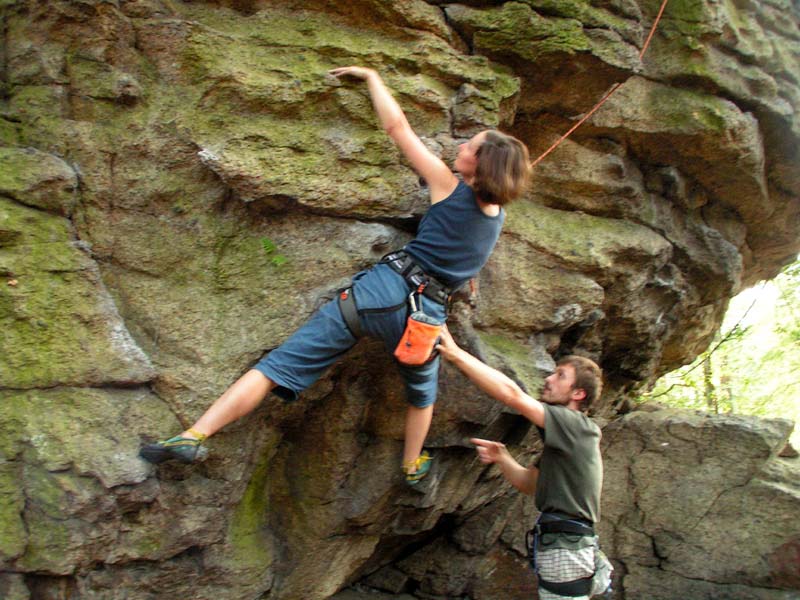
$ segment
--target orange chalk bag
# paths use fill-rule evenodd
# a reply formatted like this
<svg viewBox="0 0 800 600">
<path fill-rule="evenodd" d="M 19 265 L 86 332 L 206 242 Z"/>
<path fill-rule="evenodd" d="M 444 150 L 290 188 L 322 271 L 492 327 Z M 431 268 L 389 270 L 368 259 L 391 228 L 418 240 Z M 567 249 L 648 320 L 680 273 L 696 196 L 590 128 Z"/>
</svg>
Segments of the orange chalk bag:
<svg viewBox="0 0 800 600">
<path fill-rule="evenodd" d="M 407 319 L 406 328 L 394 352 L 395 358 L 403 364 L 413 366 L 423 365 L 436 357 L 435 347 L 440 338 L 442 330 L 444 324 L 423 312 L 421 289 L 409 294 L 409 301 L 411 312 Z M 415 294 L 419 300 L 419 309 L 415 300 Z"/>
</svg>

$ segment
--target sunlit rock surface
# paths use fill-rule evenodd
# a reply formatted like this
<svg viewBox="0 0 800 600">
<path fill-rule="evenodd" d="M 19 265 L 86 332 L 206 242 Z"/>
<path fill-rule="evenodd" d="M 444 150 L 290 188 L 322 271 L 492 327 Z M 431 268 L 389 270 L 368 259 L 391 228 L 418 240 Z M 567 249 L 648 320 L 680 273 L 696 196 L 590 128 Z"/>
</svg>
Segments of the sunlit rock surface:
<svg viewBox="0 0 800 600">
<path fill-rule="evenodd" d="M 800 460 L 779 456 L 793 427 L 790 421 L 778 419 L 763 420 L 747 417 L 701 415 L 677 410 L 664 410 L 653 412 L 635 412 L 604 428 L 605 483 L 601 535 L 619 570 L 618 584 L 624 588 L 625 597 L 657 599 L 715 597 L 738 599 L 787 599 L 795 597 L 800 586 L 797 559 L 800 542 L 800 530 L 794 517 L 800 510 Z"/>
<path fill-rule="evenodd" d="M 510 207 L 502 240 L 473 290 L 462 291 L 453 307 L 452 329 L 467 348 L 519 380 L 533 394 L 558 356 L 575 351 L 595 358 L 607 373 L 606 392 L 595 413 L 607 420 L 606 539 L 620 570 L 619 598 L 714 595 L 717 585 L 746 597 L 784 598 L 799 586 L 784 557 L 797 556 L 796 500 L 788 493 L 794 466 L 769 459 L 775 447 L 753 456 L 737 443 L 741 428 L 785 432 L 785 425 L 731 424 L 711 428 L 726 456 L 697 481 L 698 493 L 634 508 L 612 492 L 630 489 L 627 465 L 640 465 L 636 486 L 660 498 L 669 475 L 650 468 L 633 432 L 647 424 L 655 440 L 666 425 L 645 414 L 617 420 L 616 407 L 659 375 L 694 358 L 710 341 L 731 296 L 744 286 L 773 275 L 800 250 L 799 82 L 800 38 L 797 5 L 788 1 L 670 3 L 643 63 L 637 56 L 659 5 L 655 2 L 521 2 L 239 1 L 7 1 L 1 5 L 0 75 L 0 598 L 146 599 L 154 597 L 324 599 L 352 585 L 409 597 L 529 598 L 534 590 L 521 542 L 535 509 L 474 460 L 466 439 L 473 435 L 505 440 L 527 461 L 537 448 L 525 422 L 482 395 L 451 367 L 442 370 L 440 400 L 428 443 L 437 455 L 435 471 L 420 491 L 404 488 L 399 471 L 405 404 L 393 362 L 378 342 L 364 341 L 294 405 L 270 398 L 254 414 L 213 437 L 205 464 L 154 468 L 135 457 L 139 441 L 172 435 L 193 421 L 237 376 L 286 337 L 356 272 L 411 239 L 428 193 L 379 127 L 363 84 L 326 75 L 330 68 L 359 63 L 379 69 L 425 143 L 450 163 L 461 141 L 489 126 L 502 128 L 526 140 L 536 157 L 618 81 L 625 85 L 582 127 L 538 166 L 529 196 Z M 784 532 L 754 543 L 716 544 L 714 525 L 754 538 L 761 535 L 765 507 L 774 505 Z M 713 515 L 695 542 L 674 515 L 690 509 Z M 693 466 L 703 445 L 671 444 L 668 460 Z M 703 436 L 708 423 L 684 418 L 690 436 Z M 715 564 L 688 566 L 693 550 Z"/>
</svg>

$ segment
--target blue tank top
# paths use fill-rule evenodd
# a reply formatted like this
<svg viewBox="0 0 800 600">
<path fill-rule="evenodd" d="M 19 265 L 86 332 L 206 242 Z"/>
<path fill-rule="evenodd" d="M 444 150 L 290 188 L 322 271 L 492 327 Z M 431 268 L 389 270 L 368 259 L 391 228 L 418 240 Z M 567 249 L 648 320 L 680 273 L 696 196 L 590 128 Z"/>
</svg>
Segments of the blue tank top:
<svg viewBox="0 0 800 600">
<path fill-rule="evenodd" d="M 405 245 L 405 250 L 420 266 L 427 273 L 454 290 L 476 275 L 487 261 L 499 237 L 505 218 L 505 212 L 502 208 L 497 216 L 488 216 L 482 212 L 472 189 L 460 180 L 455 190 L 445 199 L 431 206 L 420 222 L 416 238 Z"/>
</svg>

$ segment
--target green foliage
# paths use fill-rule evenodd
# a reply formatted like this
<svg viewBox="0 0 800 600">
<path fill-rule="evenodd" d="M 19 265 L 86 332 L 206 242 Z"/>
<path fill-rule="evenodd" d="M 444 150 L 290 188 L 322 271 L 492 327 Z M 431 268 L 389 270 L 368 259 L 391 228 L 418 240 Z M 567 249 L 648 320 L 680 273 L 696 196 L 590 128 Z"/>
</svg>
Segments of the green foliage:
<svg viewBox="0 0 800 600">
<path fill-rule="evenodd" d="M 642 396 L 641 401 L 656 400 L 670 405 L 719 413 L 733 413 L 788 418 L 800 423 L 800 302 L 800 260 L 788 267 L 774 280 L 752 290 L 747 290 L 732 300 L 725 323 L 708 350 L 699 356 L 693 363 L 666 375 L 657 381 L 652 391 Z M 800 445 L 800 428 L 796 428 L 792 440 L 795 445 Z"/>
<path fill-rule="evenodd" d="M 276 253 L 277 247 L 269 238 L 262 237 L 260 241 L 265 253 L 270 256 L 270 261 L 274 267 L 282 267 L 288 260 L 283 254 Z"/>
<path fill-rule="evenodd" d="M 781 274 L 775 279 L 775 284 L 779 292 L 777 303 L 775 330 L 795 346 L 800 346 L 800 309 L 797 308 L 800 304 L 800 260 L 785 268 Z"/>
<path fill-rule="evenodd" d="M 287 262 L 288 259 L 284 256 L 280 254 L 277 254 L 271 258 L 271 261 L 274 266 L 279 267 L 283 265 Z"/>
<path fill-rule="evenodd" d="M 264 250 L 266 254 L 271 254 L 276 250 L 276 246 L 270 239 L 266 238 L 261 238 L 261 243 Z"/>
</svg>

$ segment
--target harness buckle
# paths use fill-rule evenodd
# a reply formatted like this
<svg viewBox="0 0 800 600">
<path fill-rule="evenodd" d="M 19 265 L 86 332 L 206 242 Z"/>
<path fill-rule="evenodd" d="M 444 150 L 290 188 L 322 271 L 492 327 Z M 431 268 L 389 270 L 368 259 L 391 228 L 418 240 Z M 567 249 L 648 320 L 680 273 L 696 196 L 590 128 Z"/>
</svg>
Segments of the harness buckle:
<svg viewBox="0 0 800 600">
<path fill-rule="evenodd" d="M 417 308 L 416 301 L 414 297 L 416 292 L 412 291 L 409 295 L 408 298 L 409 304 L 411 308 L 411 313 L 417 312 Z"/>
<path fill-rule="evenodd" d="M 416 289 L 418 293 L 446 306 L 449 301 L 452 290 L 434 277 L 427 274 L 403 249 L 385 254 L 379 262 L 387 264 L 396 272 L 401 275 L 412 289 Z"/>
</svg>

